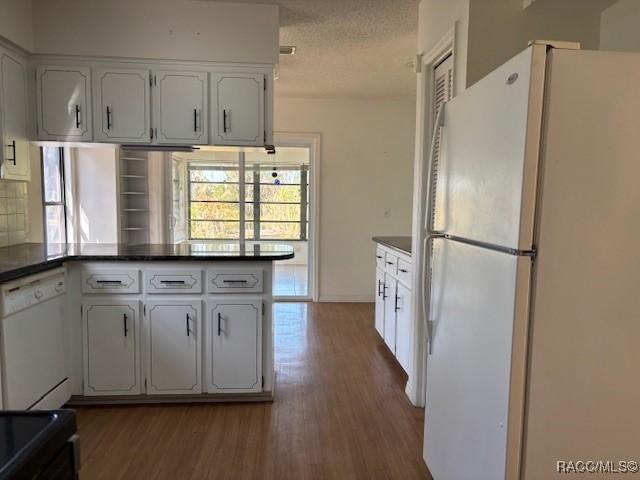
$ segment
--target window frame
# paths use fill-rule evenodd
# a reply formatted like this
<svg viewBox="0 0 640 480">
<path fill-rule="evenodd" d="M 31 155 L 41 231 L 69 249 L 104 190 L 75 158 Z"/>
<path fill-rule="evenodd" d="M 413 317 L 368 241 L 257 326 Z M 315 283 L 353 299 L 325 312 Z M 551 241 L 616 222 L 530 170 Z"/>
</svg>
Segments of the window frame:
<svg viewBox="0 0 640 480">
<path fill-rule="evenodd" d="M 271 170 L 272 167 L 256 165 L 243 170 L 239 167 L 224 167 L 190 164 L 187 168 L 188 186 L 187 218 L 188 226 L 188 237 L 190 241 L 217 241 L 245 239 L 247 241 L 291 242 L 308 241 L 308 219 L 307 210 L 309 206 L 309 174 L 309 165 L 279 168 L 279 171 L 300 171 L 300 183 L 280 184 L 286 186 L 295 186 L 300 188 L 300 202 L 260 202 L 260 186 L 274 184 L 260 181 L 260 172 L 264 170 Z M 237 204 L 239 208 L 239 219 L 235 220 L 213 219 L 192 219 L 191 208 L 193 203 L 212 203 Z M 238 185 L 239 195 L 239 201 L 213 200 L 192 200 L 192 183 L 199 184 L 213 184 Z M 229 223 L 239 223 L 239 232 L 238 237 L 224 238 L 194 237 L 192 233 L 192 222 Z M 266 220 L 261 217 L 260 205 L 298 205 L 300 209 L 300 215 L 298 220 Z M 260 223 L 277 224 L 299 224 L 300 237 L 292 238 L 261 238 L 260 233 Z M 207 182 L 191 180 L 191 172 L 195 170 L 214 170 L 212 169 L 238 171 L 238 182 Z M 253 205 L 253 220 L 246 220 L 246 205 Z M 252 237 L 247 236 L 247 223 L 253 223 L 253 233 Z M 247 191 L 250 187 L 253 193 L 253 200 L 247 200 Z M 250 172 L 252 176 L 252 182 L 247 182 L 244 174 Z M 244 184 L 244 188 L 240 187 Z"/>
<path fill-rule="evenodd" d="M 67 206 L 66 203 L 66 184 L 64 162 L 64 147 L 43 147 L 40 147 L 41 179 L 41 187 L 43 210 L 43 235 L 45 244 L 49 244 L 47 221 L 47 207 L 55 206 L 56 207 L 62 207 L 63 224 L 62 229 L 64 236 L 64 243 L 68 244 Z M 58 180 L 60 184 L 60 201 L 47 201 L 45 191 L 45 176 L 44 148 L 53 148 L 57 149 L 58 153 L 59 170 L 60 174 Z"/>
</svg>

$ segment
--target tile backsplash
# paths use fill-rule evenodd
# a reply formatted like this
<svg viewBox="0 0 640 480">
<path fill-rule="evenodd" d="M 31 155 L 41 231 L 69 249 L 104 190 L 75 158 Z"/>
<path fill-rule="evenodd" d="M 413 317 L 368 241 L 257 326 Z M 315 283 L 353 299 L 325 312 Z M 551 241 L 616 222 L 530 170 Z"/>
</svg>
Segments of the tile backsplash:
<svg viewBox="0 0 640 480">
<path fill-rule="evenodd" d="M 27 184 L 23 182 L 0 181 L 0 247 L 10 245 L 24 243 L 27 238 Z"/>
</svg>

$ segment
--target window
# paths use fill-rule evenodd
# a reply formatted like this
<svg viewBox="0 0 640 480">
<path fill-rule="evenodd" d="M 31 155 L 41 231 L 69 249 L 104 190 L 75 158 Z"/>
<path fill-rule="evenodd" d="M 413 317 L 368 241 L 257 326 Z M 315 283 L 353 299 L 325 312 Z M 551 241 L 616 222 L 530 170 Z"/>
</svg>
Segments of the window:
<svg viewBox="0 0 640 480">
<path fill-rule="evenodd" d="M 190 236 L 191 240 L 216 239 L 238 239 L 243 235 L 246 240 L 307 240 L 308 231 L 308 167 L 304 165 L 279 168 L 274 171 L 272 167 L 253 165 L 247 166 L 244 173 L 244 186 L 240 182 L 240 169 L 234 165 L 219 166 L 189 166 L 189 215 Z"/>
<path fill-rule="evenodd" d="M 63 154 L 63 149 L 56 147 L 41 147 L 42 171 L 42 185 L 44 213 L 44 230 L 46 243 L 67 243 L 67 238 L 65 196 Z"/>
</svg>

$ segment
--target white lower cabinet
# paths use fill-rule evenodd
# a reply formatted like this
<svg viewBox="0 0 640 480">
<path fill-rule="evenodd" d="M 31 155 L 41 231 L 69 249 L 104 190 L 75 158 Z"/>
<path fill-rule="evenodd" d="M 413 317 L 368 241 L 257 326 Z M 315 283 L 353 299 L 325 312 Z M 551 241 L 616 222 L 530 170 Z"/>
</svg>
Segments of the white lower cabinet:
<svg viewBox="0 0 640 480">
<path fill-rule="evenodd" d="M 140 368 L 140 341 L 139 302 L 123 300 L 106 296 L 93 300 L 84 300 L 83 306 L 84 364 L 84 395 L 90 396 L 103 395 L 135 395 L 141 393 Z"/>
<path fill-rule="evenodd" d="M 396 279 L 386 274 L 385 281 L 385 288 L 387 295 L 384 305 L 384 340 L 391 351 L 395 354 L 396 348 L 396 308 L 397 302 L 396 293 L 397 283 Z"/>
<path fill-rule="evenodd" d="M 384 338 L 384 304 L 386 295 L 385 290 L 385 274 L 383 270 L 379 268 L 376 268 L 376 282 L 375 313 L 375 327 L 380 336 Z"/>
<path fill-rule="evenodd" d="M 381 336 L 404 370 L 409 374 L 411 367 L 411 340 L 413 330 L 411 312 L 411 290 L 409 286 L 411 278 L 411 256 L 378 245 L 376 252 L 375 310 L 375 329 Z"/>
<path fill-rule="evenodd" d="M 401 366 L 408 372 L 410 367 L 411 331 L 411 320 L 410 311 L 411 291 L 398 281 L 395 301 L 396 305 L 396 357 Z"/>
<path fill-rule="evenodd" d="M 209 393 L 235 393 L 260 392 L 262 388 L 262 325 L 263 305 L 260 299 L 251 300 L 247 299 L 222 299 L 218 300 L 210 300 L 207 305 L 206 333 L 206 361 L 207 365 L 206 388 Z"/>
<path fill-rule="evenodd" d="M 146 368 L 147 394 L 179 394 L 202 393 L 201 370 L 201 356 L 202 352 L 201 331 L 201 301 L 183 301 L 161 300 L 157 301 L 146 302 L 144 320 L 146 335 Z"/>
</svg>

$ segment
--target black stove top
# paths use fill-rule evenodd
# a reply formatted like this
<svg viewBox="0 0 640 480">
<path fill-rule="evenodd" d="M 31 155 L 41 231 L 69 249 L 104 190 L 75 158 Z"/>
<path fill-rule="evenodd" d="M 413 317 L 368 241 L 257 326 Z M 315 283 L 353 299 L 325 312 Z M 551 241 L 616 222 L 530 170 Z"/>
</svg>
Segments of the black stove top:
<svg viewBox="0 0 640 480">
<path fill-rule="evenodd" d="M 59 410 L 55 411 L 8 411 L 0 412 L 0 480 L 10 479 L 35 478 L 43 472 L 51 470 L 52 465 L 56 471 L 60 471 L 61 453 L 66 450 L 73 450 L 68 441 L 76 434 L 75 412 L 69 410 Z M 73 460 L 74 451 L 69 451 L 66 456 Z M 69 478 L 68 476 L 62 477 L 50 478 Z"/>
<path fill-rule="evenodd" d="M 22 414 L 0 415 L 0 465 L 4 465 L 9 462 L 36 438 L 55 422 L 58 417 L 53 413 L 47 413 L 37 414 Z"/>
</svg>

